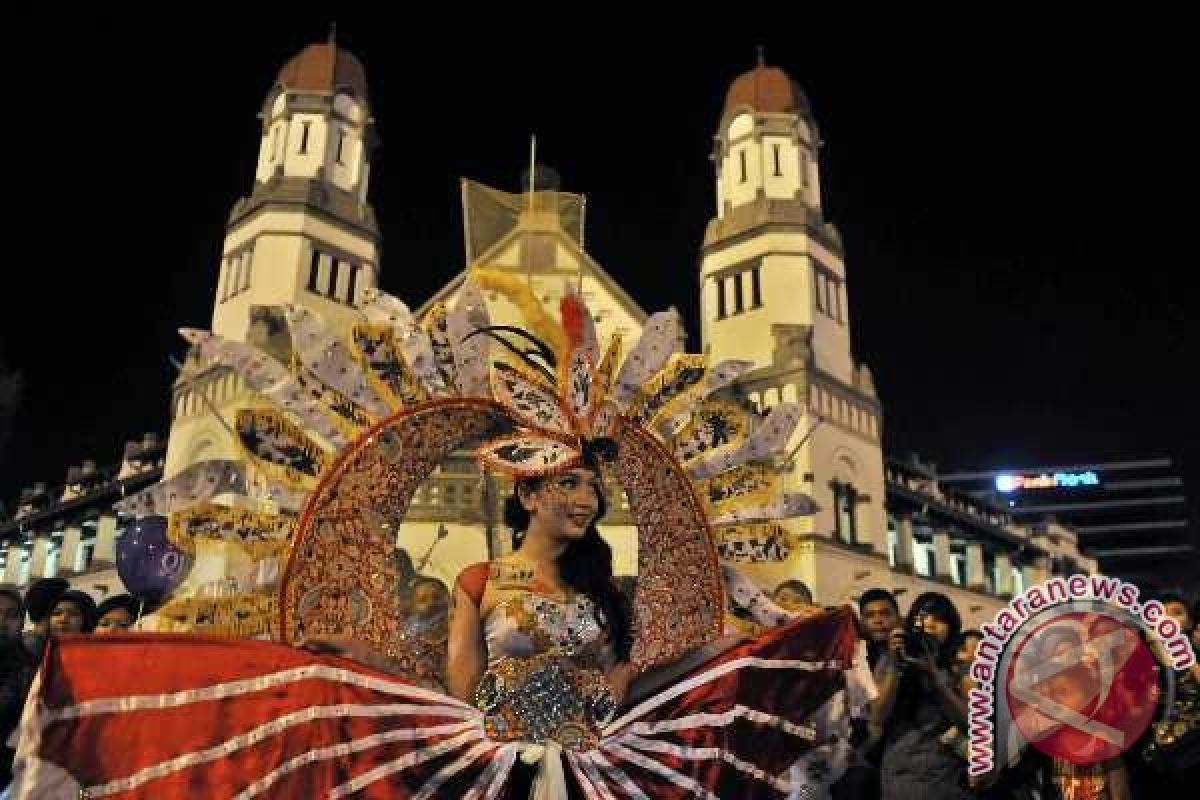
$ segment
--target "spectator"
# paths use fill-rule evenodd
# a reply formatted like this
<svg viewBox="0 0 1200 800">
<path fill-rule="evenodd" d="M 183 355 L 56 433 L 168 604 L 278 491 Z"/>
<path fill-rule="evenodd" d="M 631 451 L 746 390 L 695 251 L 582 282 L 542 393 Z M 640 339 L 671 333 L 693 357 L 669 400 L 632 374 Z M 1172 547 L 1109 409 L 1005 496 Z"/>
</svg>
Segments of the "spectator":
<svg viewBox="0 0 1200 800">
<path fill-rule="evenodd" d="M 6 786 L 11 779 L 11 770 L 14 751 L 7 746 L 9 738 L 18 724 L 35 668 L 34 661 L 24 647 L 20 633 L 24 622 L 24 603 L 19 591 L 10 587 L 0 587 L 0 787 Z"/>
<path fill-rule="evenodd" d="M 864 728 L 854 730 L 850 741 L 854 748 L 845 774 L 832 788 L 832 797 L 836 800 L 874 800 L 880 796 L 879 768 L 884 730 L 883 711 L 879 697 L 872 701 L 870 718 Z M 877 688 L 887 682 L 896 681 L 896 669 L 887 647 L 890 633 L 899 626 L 900 615 L 896 600 L 890 591 L 882 588 L 870 588 L 859 597 L 860 628 L 867 645 L 867 656 Z"/>
<path fill-rule="evenodd" d="M 1178 786 L 1182 777 L 1200 766 L 1200 663 L 1182 672 L 1174 672 L 1175 684 L 1173 693 L 1163 692 L 1160 701 L 1163 705 L 1147 733 L 1139 744 L 1140 760 L 1130 760 L 1131 779 L 1141 796 L 1165 796 Z M 1178 623 L 1183 634 L 1193 640 L 1198 626 L 1190 608 L 1181 595 L 1168 593 L 1159 598 L 1167 614 Z M 1160 641 L 1151 638 L 1151 648 L 1162 665 L 1164 676 L 1174 668 Z M 1170 706 L 1165 705 L 1169 698 Z"/>
<path fill-rule="evenodd" d="M 99 635 L 103 634 L 120 633 L 131 628 L 138 619 L 140 602 L 129 594 L 121 594 L 106 598 L 95 611 L 96 620 L 95 633 Z"/>
<path fill-rule="evenodd" d="M 89 594 L 76 590 L 68 590 L 59 597 L 51 610 L 49 630 L 53 633 L 92 633 L 96 624 L 96 604 Z"/>
<path fill-rule="evenodd" d="M 886 800 L 905 800 L 916 797 L 926 800 L 957 800 L 967 797 L 965 762 L 942 742 L 942 737 L 953 727 L 966 730 L 966 707 L 954 678 L 953 664 L 962 621 L 953 603 L 943 594 L 929 591 L 916 598 L 907 616 L 903 629 L 892 632 L 888 647 L 897 661 L 898 678 L 881 689 L 881 718 L 887 724 L 881 768 L 881 796 Z"/>
<path fill-rule="evenodd" d="M 896 599 L 890 591 L 882 588 L 872 588 L 863 592 L 859 599 L 860 622 L 863 635 L 867 643 L 868 659 L 873 671 L 881 658 L 887 655 L 889 637 L 893 631 L 900 627 L 900 615 Z"/>
<path fill-rule="evenodd" d="M 95 625 L 96 604 L 89 594 L 70 588 L 68 582 L 60 578 L 49 578 L 36 580 L 26 592 L 26 609 L 33 627 L 25 636 L 25 645 L 28 652 L 33 656 L 35 663 L 40 662 L 47 635 L 51 633 L 68 633 L 91 632 Z"/>
</svg>

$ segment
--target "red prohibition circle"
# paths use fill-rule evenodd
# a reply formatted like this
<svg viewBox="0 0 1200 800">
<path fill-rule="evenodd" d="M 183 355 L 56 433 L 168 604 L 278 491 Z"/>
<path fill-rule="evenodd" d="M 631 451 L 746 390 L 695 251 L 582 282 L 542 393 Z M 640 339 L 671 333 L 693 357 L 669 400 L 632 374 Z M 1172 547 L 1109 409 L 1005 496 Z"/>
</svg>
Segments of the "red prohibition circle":
<svg viewBox="0 0 1200 800">
<path fill-rule="evenodd" d="M 1153 720 L 1158 700 L 1157 663 L 1136 630 L 1121 620 L 1106 613 L 1091 611 L 1069 611 L 1038 625 L 1018 637 L 1007 675 L 1006 693 L 1012 717 L 1023 737 L 1048 756 L 1083 765 L 1105 761 L 1131 748 Z"/>
</svg>

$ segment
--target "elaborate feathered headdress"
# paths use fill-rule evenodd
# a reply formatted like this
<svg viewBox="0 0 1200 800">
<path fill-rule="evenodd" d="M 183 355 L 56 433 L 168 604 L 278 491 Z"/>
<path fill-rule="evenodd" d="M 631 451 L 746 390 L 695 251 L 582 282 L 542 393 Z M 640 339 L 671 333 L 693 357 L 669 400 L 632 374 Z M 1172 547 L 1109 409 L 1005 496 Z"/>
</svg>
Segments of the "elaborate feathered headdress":
<svg viewBox="0 0 1200 800">
<path fill-rule="evenodd" d="M 639 530 L 634 661 L 645 665 L 664 661 L 719 635 L 723 605 L 720 572 L 710 526 L 758 522 L 813 512 L 807 496 L 786 491 L 774 456 L 784 450 L 803 412 L 799 405 L 783 403 L 763 417 L 721 392 L 752 366 L 743 360 L 709 364 L 706 356 L 683 353 L 684 332 L 676 311 L 653 313 L 626 356 L 616 335 L 602 345 L 591 313 L 579 295 L 567 289 L 555 317 L 543 307 L 525 281 L 505 273 L 476 270 L 461 284 L 453 309 L 435 305 L 420 322 L 399 299 L 373 290 L 367 293 L 361 320 L 344 340 L 303 307 L 285 308 L 294 351 L 288 364 L 250 345 L 197 330 L 182 331 L 202 361 L 231 367 L 264 403 L 237 413 L 235 429 L 245 461 L 206 461 L 123 502 L 125 512 L 171 514 L 170 536 L 180 546 L 191 547 L 198 538 L 232 539 L 262 558 L 288 562 L 277 587 L 279 570 L 245 568 L 240 591 L 260 597 L 279 591 L 279 619 L 271 632 L 282 639 L 351 627 L 367 639 L 392 648 L 399 629 L 393 550 L 410 498 L 427 476 L 454 451 L 473 446 L 483 467 L 521 478 L 569 468 L 597 441 L 612 440 L 620 451 L 611 471 L 626 493 Z M 524 316 L 524 326 L 492 324 L 483 291 L 500 294 Z M 213 498 L 230 492 L 268 502 L 257 511 L 216 505 Z"/>
</svg>

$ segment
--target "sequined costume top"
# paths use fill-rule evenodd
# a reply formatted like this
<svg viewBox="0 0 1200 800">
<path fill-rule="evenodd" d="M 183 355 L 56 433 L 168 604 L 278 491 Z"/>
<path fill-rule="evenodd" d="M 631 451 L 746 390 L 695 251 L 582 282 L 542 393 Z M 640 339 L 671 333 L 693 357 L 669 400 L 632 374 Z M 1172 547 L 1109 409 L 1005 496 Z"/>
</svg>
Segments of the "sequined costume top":
<svg viewBox="0 0 1200 800">
<path fill-rule="evenodd" d="M 594 604 L 587 596 L 577 594 L 560 599 L 538 592 L 535 583 L 532 588 L 502 587 L 503 596 L 483 619 L 488 667 L 475 692 L 475 704 L 485 712 L 487 733 L 495 740 L 542 742 L 550 738 L 565 747 L 579 749 L 595 743 L 601 726 L 612 718 L 616 705 L 603 670 L 611 660 L 611 651 Z M 481 564 L 465 570 L 458 582 L 477 603 L 482 599 L 491 565 Z"/>
</svg>

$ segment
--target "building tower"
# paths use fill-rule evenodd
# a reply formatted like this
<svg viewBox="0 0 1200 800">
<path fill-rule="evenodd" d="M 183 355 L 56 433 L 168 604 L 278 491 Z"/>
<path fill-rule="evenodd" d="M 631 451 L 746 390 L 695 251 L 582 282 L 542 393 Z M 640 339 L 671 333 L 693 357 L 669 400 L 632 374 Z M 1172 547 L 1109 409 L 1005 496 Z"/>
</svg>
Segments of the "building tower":
<svg viewBox="0 0 1200 800">
<path fill-rule="evenodd" d="M 741 392 L 764 413 L 782 401 L 805 404 L 809 416 L 795 434 L 796 455 L 787 471 L 790 487 L 811 494 L 822 509 L 813 519 L 787 524 L 787 548 L 742 547 L 742 551 L 776 553 L 754 569 L 764 583 L 790 578 L 806 580 L 818 597 L 827 596 L 818 585 L 847 579 L 817 560 L 824 553 L 887 558 L 888 540 L 884 503 L 881 407 L 868 369 L 853 360 L 843 250 L 837 230 L 824 219 L 821 206 L 817 125 L 804 92 L 783 70 L 759 64 L 730 85 L 714 142 L 717 209 L 707 228 L 699 265 L 703 346 L 713 359 L 744 358 L 762 366 L 740 381 Z M 818 418 L 822 423 L 804 438 Z"/>
<path fill-rule="evenodd" d="M 218 272 L 211 330 L 228 338 L 264 345 L 284 361 L 291 355 L 285 323 L 275 307 L 289 303 L 312 309 L 330 322 L 348 328 L 354 321 L 365 288 L 377 286 L 380 260 L 380 233 L 367 196 L 372 152 L 377 145 L 364 67 L 354 55 L 338 47 L 332 37 L 328 41 L 309 45 L 283 66 L 267 94 L 261 111 L 262 133 L 252 192 L 235 203 L 229 219 Z M 171 433 L 164 476 L 168 478 L 197 461 L 213 458 L 240 458 L 228 430 L 238 409 L 253 402 L 229 370 L 188 360 L 174 388 Z"/>
</svg>

